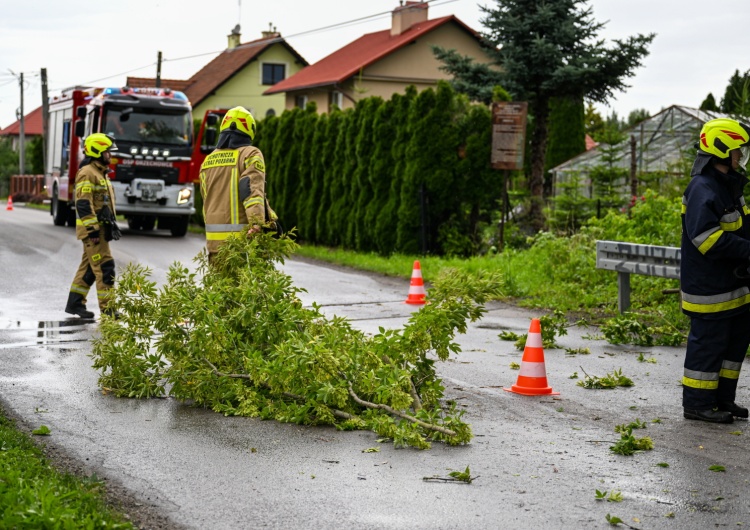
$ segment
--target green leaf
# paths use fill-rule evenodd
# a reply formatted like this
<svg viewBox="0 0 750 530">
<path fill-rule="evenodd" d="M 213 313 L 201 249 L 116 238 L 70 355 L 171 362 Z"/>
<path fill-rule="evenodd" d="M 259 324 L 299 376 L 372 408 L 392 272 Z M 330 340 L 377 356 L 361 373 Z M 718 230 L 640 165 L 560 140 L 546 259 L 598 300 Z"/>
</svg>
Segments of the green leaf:
<svg viewBox="0 0 750 530">
<path fill-rule="evenodd" d="M 712 465 L 707 468 L 711 471 L 716 472 L 725 472 L 726 470 L 724 466 L 720 465 Z"/>
<path fill-rule="evenodd" d="M 32 430 L 32 434 L 42 436 L 50 435 L 51 433 L 50 429 L 45 425 L 42 425 L 36 429 Z"/>
</svg>

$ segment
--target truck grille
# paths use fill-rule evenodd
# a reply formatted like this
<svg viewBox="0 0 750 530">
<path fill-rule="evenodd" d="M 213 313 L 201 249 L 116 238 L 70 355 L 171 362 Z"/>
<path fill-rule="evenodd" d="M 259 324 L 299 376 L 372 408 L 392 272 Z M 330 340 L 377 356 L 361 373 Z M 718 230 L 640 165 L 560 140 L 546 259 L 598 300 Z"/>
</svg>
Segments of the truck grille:
<svg viewBox="0 0 750 530">
<path fill-rule="evenodd" d="M 151 179 L 161 179 L 167 184 L 177 184 L 179 181 L 179 170 L 176 168 L 157 168 L 139 167 L 118 165 L 116 167 L 114 180 L 125 183 L 130 183 L 134 178 Z"/>
</svg>

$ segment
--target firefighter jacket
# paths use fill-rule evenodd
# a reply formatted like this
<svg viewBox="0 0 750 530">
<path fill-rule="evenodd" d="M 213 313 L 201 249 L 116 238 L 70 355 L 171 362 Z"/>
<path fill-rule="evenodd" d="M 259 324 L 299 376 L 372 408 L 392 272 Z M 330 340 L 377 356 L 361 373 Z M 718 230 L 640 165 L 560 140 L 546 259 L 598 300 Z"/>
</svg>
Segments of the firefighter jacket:
<svg viewBox="0 0 750 530">
<path fill-rule="evenodd" d="M 80 168 L 76 175 L 75 186 L 76 234 L 78 239 L 83 239 L 93 232 L 99 232 L 101 228 L 98 216 L 104 206 L 108 205 L 112 215 L 116 215 L 113 187 L 107 175 L 109 171 L 107 166 L 97 159 L 91 159 L 89 163 Z"/>
<path fill-rule="evenodd" d="M 265 195 L 265 166 L 262 153 L 258 148 L 250 145 L 246 145 L 233 149 L 217 149 L 206 158 L 201 167 L 200 178 L 208 252 L 215 252 L 223 241 L 232 236 L 246 233 L 250 224 L 262 224 L 275 218 L 275 214 L 268 207 Z"/>
<path fill-rule="evenodd" d="M 732 169 L 727 175 L 715 169 L 709 160 L 697 160 L 692 173 L 692 178 L 682 198 L 682 229 L 680 277 L 683 312 L 689 316 L 710 319 L 726 318 L 747 311 L 750 303 L 750 281 L 735 276 L 735 269 L 740 268 L 746 271 L 750 263 L 750 209 L 745 203 L 742 190 L 749 180 Z"/>
</svg>

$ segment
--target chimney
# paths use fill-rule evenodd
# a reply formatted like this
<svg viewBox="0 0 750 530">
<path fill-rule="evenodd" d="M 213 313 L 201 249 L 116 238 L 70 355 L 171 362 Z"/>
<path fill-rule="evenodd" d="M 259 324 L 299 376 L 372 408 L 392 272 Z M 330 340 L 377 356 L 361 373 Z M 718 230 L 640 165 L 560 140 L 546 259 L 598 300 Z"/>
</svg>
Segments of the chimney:
<svg viewBox="0 0 750 530">
<path fill-rule="evenodd" d="M 280 37 L 280 34 L 275 26 L 272 26 L 272 23 L 269 23 L 269 29 L 266 31 L 262 31 L 262 38 L 265 39 L 277 38 Z"/>
<path fill-rule="evenodd" d="M 240 44 L 240 40 L 241 36 L 240 31 L 240 26 L 238 23 L 232 30 L 228 36 L 228 44 L 227 48 L 232 49 L 238 47 Z"/>
<path fill-rule="evenodd" d="M 392 21 L 391 36 L 398 36 L 414 25 L 428 20 L 428 3 L 419 1 L 406 1 L 405 3 L 401 0 L 401 5 L 392 11 Z"/>
</svg>

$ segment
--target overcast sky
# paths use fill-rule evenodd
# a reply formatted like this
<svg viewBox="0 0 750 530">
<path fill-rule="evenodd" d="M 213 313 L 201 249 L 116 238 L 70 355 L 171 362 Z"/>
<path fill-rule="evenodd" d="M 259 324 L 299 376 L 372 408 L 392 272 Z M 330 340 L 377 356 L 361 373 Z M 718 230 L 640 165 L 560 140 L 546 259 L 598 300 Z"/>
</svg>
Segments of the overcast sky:
<svg viewBox="0 0 750 530">
<path fill-rule="evenodd" d="M 0 0 L 0 128 L 11 124 L 20 105 L 19 81 L 10 74 L 25 73 L 24 109 L 26 114 L 41 104 L 39 69 L 47 68 L 51 96 L 65 87 L 84 84 L 121 86 L 128 75 L 154 77 L 158 50 L 163 53 L 162 78 L 187 79 L 226 47 L 228 34 L 237 23 L 241 26 L 242 43 L 259 38 L 271 22 L 291 45 L 312 64 L 363 34 L 390 28 L 390 11 L 399 4 L 397 0 L 217 0 L 126 0 L 93 2 L 89 0 Z M 607 23 L 599 36 L 607 41 L 637 34 L 657 33 L 643 66 L 627 83 L 632 86 L 605 107 L 598 106 L 604 115 L 614 111 L 624 118 L 631 110 L 644 108 L 653 114 L 672 104 L 698 107 L 710 91 L 719 101 L 733 72 L 750 70 L 750 43 L 747 34 L 750 23 L 750 0 L 590 0 L 595 20 Z M 480 5 L 493 6 L 495 0 L 434 0 L 429 7 L 430 19 L 453 14 L 475 30 L 482 31 Z M 325 27 L 381 14 L 365 20 L 330 29 Z"/>
</svg>

